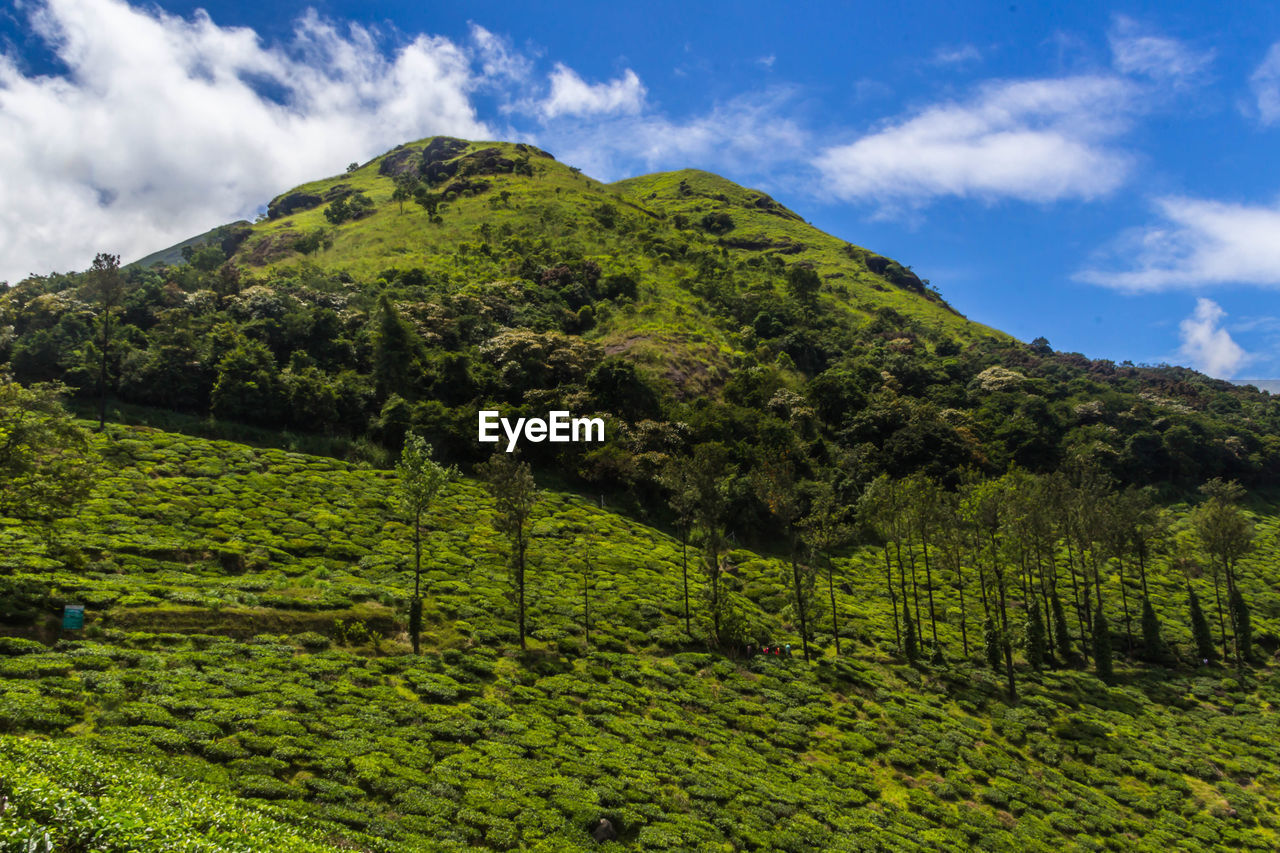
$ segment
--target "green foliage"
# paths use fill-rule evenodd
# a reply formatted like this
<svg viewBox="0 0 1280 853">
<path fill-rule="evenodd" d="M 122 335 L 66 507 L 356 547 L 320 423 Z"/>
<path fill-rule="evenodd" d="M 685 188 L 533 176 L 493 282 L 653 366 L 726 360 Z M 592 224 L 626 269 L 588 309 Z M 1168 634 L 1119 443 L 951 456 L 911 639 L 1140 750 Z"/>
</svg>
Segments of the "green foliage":
<svg viewBox="0 0 1280 853">
<path fill-rule="evenodd" d="M 1271 495 L 1247 505 L 1228 482 L 1211 483 L 1197 512 L 1155 512 L 1151 495 L 1115 487 L 1159 482 L 1168 501 L 1206 477 L 1265 485 L 1280 474 L 1280 404 L 1180 368 L 1136 368 L 1018 343 L 958 316 L 909 268 L 816 231 L 767 196 L 692 170 L 602 185 L 526 147 L 435 138 L 275 200 L 272 215 L 179 266 L 126 270 L 115 313 L 94 311 L 89 275 L 31 277 L 0 296 L 0 357 L 23 382 L 61 380 L 118 394 L 129 417 L 277 446 L 346 448 L 355 464 L 129 428 L 92 441 L 106 461 L 92 493 L 61 521 L 64 543 L 47 543 L 22 519 L 0 517 L 0 603 L 7 629 L 43 637 L 64 601 L 87 603 L 87 632 L 54 648 L 16 644 L 0 660 L 0 727 L 72 739 L 122 762 L 264 804 L 343 849 L 589 849 L 585 828 L 605 815 L 621 830 L 620 848 L 733 849 L 1032 849 L 1129 843 L 1274 848 L 1276 788 L 1265 711 L 1278 701 L 1269 666 L 1238 680 L 1099 655 L 1114 689 L 1071 669 L 1040 673 L 1012 707 L 1016 675 L 1045 655 L 1034 621 L 1051 618 L 1056 649 L 1069 661 L 1073 623 L 1083 647 L 1139 593 L 1175 651 L 1199 642 L 1202 618 L 1182 619 L 1181 590 L 1244 591 L 1253 608 L 1229 607 L 1233 634 L 1272 652 L 1277 634 Z M 487 489 L 463 478 L 430 501 L 429 523 L 409 522 L 388 464 L 397 449 L 431 445 L 462 466 L 480 461 L 473 414 L 480 405 L 527 416 L 553 407 L 597 411 L 610 424 L 604 447 L 533 446 Z M 515 522 L 504 481 L 533 494 L 533 470 L 591 498 L 549 489 Z M 809 646 L 813 666 L 780 656 L 733 659 L 747 642 Z M 365 215 L 329 222 L 322 200 L 368 198 Z M 856 504 L 867 548 L 827 535 Z M 926 620 L 935 667 L 902 666 L 894 648 L 918 662 Z M 980 611 L 990 671 L 968 660 Z M 421 599 L 403 569 L 412 558 L 430 593 Z M 275 431 L 207 419 L 211 412 Z M 307 849 L 284 841 L 244 849 Z"/>
<path fill-rule="evenodd" d="M 480 843 L 496 848 L 592 849 L 585 827 L 605 815 L 620 829 L 619 850 L 658 844 L 836 851 L 856 837 L 889 849 L 912 849 L 927 837 L 943 846 L 1070 847 L 1088 820 L 1123 838 L 1229 838 L 1236 848 L 1268 848 L 1276 790 L 1267 707 L 1280 701 L 1270 666 L 1252 671 L 1249 685 L 1202 670 L 1149 671 L 1117 658 L 1115 688 L 1101 692 L 1091 675 L 1063 669 L 1025 680 L 1017 706 L 1004 702 L 1001 676 L 952 656 L 944 666 L 915 669 L 897 659 L 880 546 L 832 553 L 846 644 L 839 659 L 820 635 L 812 668 L 797 656 L 739 659 L 692 649 L 683 628 L 679 539 L 561 491 L 545 491 L 530 520 L 529 654 L 517 656 L 495 504 L 479 483 L 464 477 L 437 495 L 424 534 L 423 649 L 412 656 L 401 615 L 413 592 L 403 568 L 412 553 L 396 475 L 333 460 L 119 426 L 113 439 L 93 438 L 105 457 L 99 488 L 70 523 L 92 563 L 82 575 L 50 564 L 22 524 L 0 519 L 0 578 L 5 596 L 59 594 L 88 602 L 90 635 L 51 646 L 29 640 L 0 642 L 0 727 L 54 737 L 46 752 L 24 752 L 25 772 L 0 767 L 14 827 L 60 840 L 70 825 L 107 833 L 115 822 L 152 827 L 153 840 L 133 840 L 124 849 L 199 849 L 208 826 L 218 849 L 450 849 Z M 724 542 L 725 636 L 799 645 L 784 585 L 789 562 Z M 39 773 L 104 813 L 15 810 L 14 784 Z M 1260 552 L 1239 563 L 1264 632 L 1274 630 L 1267 576 L 1274 518 L 1258 515 Z M 1175 565 L 1159 555 L 1148 566 L 1151 597 L 1173 642 L 1187 644 L 1191 632 L 1167 604 L 1186 587 Z M 581 555 L 587 541 L 593 554 L 591 651 L 581 645 Z M 76 782 L 84 766 L 108 769 L 121 788 Z M 952 602 L 943 602 L 942 643 L 959 642 Z M 744 490 L 712 477 L 727 502 Z M 873 802 L 887 809 L 874 820 L 862 820 Z M 940 546 L 935 572 L 952 572 Z M 1013 582 L 1013 614 L 1024 614 Z"/>
<path fill-rule="evenodd" d="M 47 524 L 68 514 L 87 497 L 95 476 L 96 458 L 89 450 L 86 431 L 64 409 L 60 399 L 63 389 L 55 384 L 39 384 L 25 388 L 0 371 L 0 483 L 0 513 Z"/>
<path fill-rule="evenodd" d="M 339 225 L 345 222 L 357 220 L 371 214 L 374 208 L 373 202 L 366 194 L 359 192 L 340 196 L 323 209 L 325 217 L 332 225 Z"/>
</svg>

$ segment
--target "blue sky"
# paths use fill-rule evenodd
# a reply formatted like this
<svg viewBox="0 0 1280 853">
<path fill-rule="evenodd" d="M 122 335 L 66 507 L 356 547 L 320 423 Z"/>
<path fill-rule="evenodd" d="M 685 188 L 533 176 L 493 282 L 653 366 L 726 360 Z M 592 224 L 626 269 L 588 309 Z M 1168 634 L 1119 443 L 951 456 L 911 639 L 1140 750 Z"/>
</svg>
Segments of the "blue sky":
<svg viewBox="0 0 1280 853">
<path fill-rule="evenodd" d="M 825 230 L 908 263 L 967 315 L 1028 340 L 1042 334 L 1056 347 L 1110 359 L 1191 364 L 1219 377 L 1280 377 L 1280 7 L 1275 4 L 941 4 L 644 3 L 616 9 L 597 4 L 124 3 L 120 0 L 24 0 L 0 7 L 0 280 L 83 266 L 103 248 L 135 257 L 225 221 L 253 214 L 272 194 L 432 132 L 533 141 L 602 180 L 693 165 L 766 190 Z"/>
</svg>

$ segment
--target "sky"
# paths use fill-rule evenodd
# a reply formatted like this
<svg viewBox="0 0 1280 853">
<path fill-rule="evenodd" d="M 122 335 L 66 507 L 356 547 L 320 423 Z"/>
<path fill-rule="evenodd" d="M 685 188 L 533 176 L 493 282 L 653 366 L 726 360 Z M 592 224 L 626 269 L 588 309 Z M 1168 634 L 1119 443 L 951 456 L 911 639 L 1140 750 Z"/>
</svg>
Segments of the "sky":
<svg viewBox="0 0 1280 853">
<path fill-rule="evenodd" d="M 965 315 L 1026 340 L 1044 335 L 1054 348 L 1117 361 L 1185 364 L 1222 378 L 1280 378 L 1280 3 L 824 3 L 448 4 L 433 2 L 126 2 L 122 0 L 0 0 L 0 281 L 86 268 L 99 250 L 134 259 L 231 220 L 253 217 L 273 195 L 428 134 L 533 142 L 602 181 L 692 166 L 767 192 L 826 231 L 908 264 Z"/>
</svg>

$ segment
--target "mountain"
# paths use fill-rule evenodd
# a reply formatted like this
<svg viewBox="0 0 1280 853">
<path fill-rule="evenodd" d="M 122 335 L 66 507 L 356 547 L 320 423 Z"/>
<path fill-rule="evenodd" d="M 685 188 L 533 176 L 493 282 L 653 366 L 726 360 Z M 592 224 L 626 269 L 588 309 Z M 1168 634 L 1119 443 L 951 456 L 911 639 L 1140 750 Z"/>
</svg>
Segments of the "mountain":
<svg viewBox="0 0 1280 853">
<path fill-rule="evenodd" d="M 122 269 L 28 278 L 0 298 L 0 794 L 7 802 L 1 843 L 17 849 L 558 850 L 1275 849 L 1280 803 L 1272 738 L 1280 623 L 1276 554 L 1280 400 L 1185 369 L 1110 363 L 1016 339 L 961 316 L 908 266 L 814 229 L 768 196 L 699 170 L 599 183 L 529 145 L 433 138 L 402 146 L 347 173 L 282 192 L 258 223 L 234 222 Z M 535 421 L 558 409 L 604 426 L 603 441 L 520 441 L 516 460 L 478 438 L 480 412 Z M 419 518 L 404 500 L 421 447 L 459 470 Z M 61 414 L 49 382 L 67 383 L 74 412 L 106 412 L 101 432 Z M 66 604 L 85 606 L 85 628 L 62 628 Z M 603 818 L 618 838 L 593 840 Z"/>
<path fill-rule="evenodd" d="M 606 448 L 530 447 L 533 462 L 598 491 L 625 487 L 653 510 L 654 459 L 676 443 L 724 442 L 738 465 L 753 465 L 762 448 L 787 447 L 821 467 L 856 458 L 861 478 L 923 469 L 952 483 L 964 468 L 997 473 L 1013 463 L 1035 471 L 1050 471 L 1075 458 L 1092 457 L 1120 482 L 1188 488 L 1216 475 L 1261 484 L 1280 471 L 1280 410 L 1268 397 L 1178 367 L 1143 368 L 1055 352 L 1043 339 L 1027 344 L 961 316 L 907 266 L 817 230 L 765 194 L 693 169 L 601 184 L 531 145 L 435 138 L 403 145 L 344 174 L 296 187 L 272 200 L 261 222 L 225 226 L 184 264 L 138 269 L 128 354 L 118 350 L 117 395 L 129 402 L 290 429 L 370 436 L 393 447 L 410 425 L 462 462 L 480 461 L 475 412 L 494 407 L 531 417 L 553 406 L 612 418 Z M 19 285 L 5 300 L 19 334 L 8 346 L 19 378 L 62 378 L 87 388 L 94 380 L 93 364 L 71 365 L 84 332 L 19 317 L 42 290 L 73 294 L 76 281 L 41 280 Z M 378 344 L 388 329 L 402 339 L 393 365 Z"/>
</svg>

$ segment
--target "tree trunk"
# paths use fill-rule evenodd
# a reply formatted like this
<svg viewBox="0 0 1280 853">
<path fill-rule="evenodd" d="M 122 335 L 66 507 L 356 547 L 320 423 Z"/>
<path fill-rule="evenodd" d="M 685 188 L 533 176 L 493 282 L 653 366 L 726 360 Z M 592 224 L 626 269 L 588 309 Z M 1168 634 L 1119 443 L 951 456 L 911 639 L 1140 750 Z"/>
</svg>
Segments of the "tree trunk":
<svg viewBox="0 0 1280 853">
<path fill-rule="evenodd" d="M 590 624 L 589 601 L 589 584 L 591 564 L 589 558 L 586 562 L 586 569 L 583 575 L 583 594 L 584 616 L 584 635 L 586 648 L 590 649 Z"/>
<path fill-rule="evenodd" d="M 883 547 L 886 567 L 886 582 L 889 595 L 891 602 L 891 609 L 893 613 L 895 636 L 895 641 L 898 648 L 902 648 L 902 640 L 900 624 L 897 607 L 897 600 L 894 588 L 892 576 L 892 567 L 888 544 L 886 541 Z"/>
<path fill-rule="evenodd" d="M 522 534 L 517 544 L 517 560 L 516 579 L 518 591 L 518 628 L 521 648 L 522 652 L 527 650 L 526 631 L 526 607 L 525 584 L 525 544 Z"/>
<path fill-rule="evenodd" d="M 99 419 L 98 432 L 104 431 L 105 426 L 105 414 L 107 394 L 108 352 L 110 337 L 110 323 L 111 313 L 108 306 L 104 311 L 104 319 L 100 366 L 99 389 Z"/>
<path fill-rule="evenodd" d="M 1076 612 L 1081 633 L 1081 650 L 1084 661 L 1087 666 L 1090 656 L 1089 636 L 1086 627 L 1082 607 L 1079 584 L 1077 575 L 1071 538 L 1069 532 L 1066 538 L 1068 552 L 1068 558 L 1074 606 Z"/>
<path fill-rule="evenodd" d="M 418 616 L 417 620 L 411 620 L 411 638 L 413 653 L 418 655 L 420 648 L 421 612 L 420 577 L 421 565 L 421 510 L 415 512 L 414 531 L 415 563 L 414 568 L 414 598 L 415 606 Z"/>
<path fill-rule="evenodd" d="M 1125 585 L 1125 579 L 1123 557 L 1118 558 L 1118 567 L 1120 587 L 1122 596 L 1122 607 L 1125 621 L 1126 641 L 1126 652 L 1129 657 L 1133 657 L 1133 639 L 1131 629 L 1131 616 L 1127 601 L 1127 593 Z"/>
<path fill-rule="evenodd" d="M 1226 625 L 1222 604 L 1220 584 L 1220 574 L 1217 562 L 1214 560 L 1213 567 L 1214 582 L 1216 603 L 1220 625 L 1220 633 L 1223 652 L 1223 662 L 1229 660 L 1228 648 L 1227 644 Z"/>
<path fill-rule="evenodd" d="M 690 616 L 687 562 L 687 554 L 688 532 L 687 528 L 682 531 L 681 545 L 684 606 L 684 615 L 686 626 L 686 634 L 692 639 Z"/>
<path fill-rule="evenodd" d="M 796 550 L 793 545 L 791 558 L 795 588 L 797 608 L 800 622 L 802 645 L 806 662 L 810 663 L 810 654 L 808 640 L 807 617 L 801 581 L 796 554 Z"/>
<path fill-rule="evenodd" d="M 928 543 L 922 529 L 921 533 L 923 550 L 923 554 L 930 614 L 932 635 L 935 652 L 940 651 L 940 644 L 938 639 L 934 595 L 929 558 Z"/>
<path fill-rule="evenodd" d="M 1014 703 L 1017 699 L 1016 685 L 1012 657 L 1012 640 L 1008 628 L 1007 607 L 1003 574 L 997 570 L 997 582 L 999 590 L 999 597 L 1002 632 L 1002 642 L 1006 665 L 1006 672 L 1010 701 Z"/>
<path fill-rule="evenodd" d="M 833 636 L 835 644 L 835 650 L 838 658 L 841 652 L 840 647 L 840 640 L 838 614 L 836 607 L 836 600 L 834 591 L 833 574 L 833 563 L 829 556 L 825 554 L 823 556 L 827 565 L 828 582 L 833 629 Z"/>
</svg>

